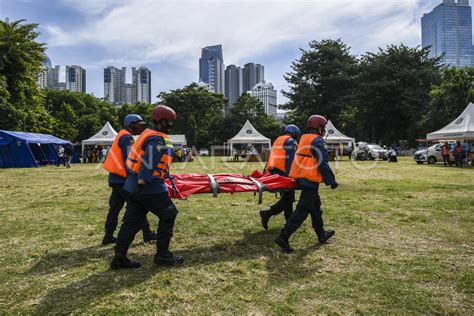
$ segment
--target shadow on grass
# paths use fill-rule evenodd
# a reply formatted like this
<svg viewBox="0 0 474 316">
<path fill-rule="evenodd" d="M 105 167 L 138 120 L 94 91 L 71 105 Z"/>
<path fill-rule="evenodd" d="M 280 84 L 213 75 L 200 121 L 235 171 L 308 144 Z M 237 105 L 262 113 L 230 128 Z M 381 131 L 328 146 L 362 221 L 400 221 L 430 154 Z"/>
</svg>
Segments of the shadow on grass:
<svg viewBox="0 0 474 316">
<path fill-rule="evenodd" d="M 288 255 L 281 253 L 273 241 L 279 231 L 275 229 L 266 232 L 262 231 L 254 233 L 245 230 L 243 239 L 233 242 L 220 243 L 209 247 L 197 247 L 180 251 L 179 254 L 185 257 L 185 264 L 171 269 L 177 269 L 203 266 L 223 262 L 234 262 L 265 257 L 266 261 L 264 268 L 268 273 L 267 281 L 271 285 L 280 285 L 292 282 L 313 272 L 315 268 L 303 267 L 304 257 L 319 247 L 313 246 L 301 250 L 297 250 L 294 254 Z M 48 313 L 54 313 L 64 314 L 73 312 L 94 302 L 105 296 L 115 293 L 143 282 L 166 269 L 162 267 L 154 266 L 149 255 L 133 255 L 132 259 L 142 262 L 143 266 L 139 269 L 115 271 L 108 270 L 92 274 L 83 279 L 61 288 L 56 288 L 48 292 L 37 307 L 36 312 L 40 314 Z M 56 253 L 49 255 L 30 270 L 31 272 L 45 274 L 87 264 L 90 260 L 110 258 L 111 249 L 97 246 L 74 251 Z M 251 263 L 247 269 L 252 270 Z"/>
</svg>

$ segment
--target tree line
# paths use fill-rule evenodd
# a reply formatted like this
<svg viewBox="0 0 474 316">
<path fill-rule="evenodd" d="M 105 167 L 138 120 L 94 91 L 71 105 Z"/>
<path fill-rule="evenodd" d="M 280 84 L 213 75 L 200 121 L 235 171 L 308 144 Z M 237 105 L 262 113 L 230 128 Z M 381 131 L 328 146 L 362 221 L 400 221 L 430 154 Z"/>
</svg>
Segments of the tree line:
<svg viewBox="0 0 474 316">
<path fill-rule="evenodd" d="M 292 63 L 291 70 L 284 76 L 289 85 L 289 91 L 281 91 L 289 101 L 279 107 L 288 111 L 285 123 L 297 124 L 304 130 L 306 119 L 310 114 L 322 114 L 332 121 L 341 131 L 360 140 L 390 144 L 406 139 L 413 146 L 416 138 L 423 138 L 426 133 L 443 127 L 458 115 L 470 101 L 474 101 L 474 68 L 459 69 L 442 67 L 440 58 L 430 59 L 426 48 L 411 48 L 404 45 L 392 45 L 375 53 L 368 53 L 358 57 L 350 53 L 350 48 L 339 39 L 309 42 L 309 49 L 301 49 L 301 57 Z M 0 129 L 47 133 L 76 142 L 92 136 L 108 121 L 118 130 L 125 115 L 132 113 L 140 114 L 149 124 L 153 105 L 144 103 L 128 104 L 118 107 L 91 95 L 66 91 L 39 90 L 36 81 L 44 56 L 45 44 L 37 42 L 37 24 L 26 23 L 22 20 L 12 22 L 0 20 Z M 174 133 L 186 135 L 189 144 L 199 148 L 222 143 L 235 135 L 247 119 L 263 134 L 273 140 L 283 131 L 283 125 L 264 113 L 263 103 L 245 93 L 240 97 L 225 117 L 223 110 L 228 102 L 223 95 L 212 93 L 193 83 L 182 88 L 158 94 L 159 101 L 175 109 L 178 115 L 175 125 Z"/>
</svg>

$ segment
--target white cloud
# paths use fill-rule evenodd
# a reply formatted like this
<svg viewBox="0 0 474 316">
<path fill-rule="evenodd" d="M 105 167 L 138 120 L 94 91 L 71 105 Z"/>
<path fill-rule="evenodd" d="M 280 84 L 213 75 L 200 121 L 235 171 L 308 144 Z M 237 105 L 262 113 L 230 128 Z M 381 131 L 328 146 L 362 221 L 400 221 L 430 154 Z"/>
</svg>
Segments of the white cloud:
<svg viewBox="0 0 474 316">
<path fill-rule="evenodd" d="M 418 45 L 420 40 L 420 16 L 435 5 L 427 5 L 427 0 L 323 0 L 292 1 L 210 0 L 205 1 L 189 0 L 166 1 L 162 0 L 102 0 L 62 0 L 66 5 L 73 8 L 85 18 L 85 23 L 70 30 L 52 25 L 45 26 L 48 46 L 76 46 L 85 51 L 89 44 L 100 48 L 105 58 L 121 66 L 136 66 L 166 62 L 180 68 L 187 68 L 190 73 L 197 73 L 200 50 L 203 46 L 223 44 L 225 64 L 242 64 L 252 61 L 271 64 L 259 58 L 273 58 L 278 55 L 281 47 L 291 48 L 298 54 L 298 48 L 306 45 L 309 41 L 327 38 L 340 38 L 349 45 L 354 53 L 361 54 L 391 44 L 405 43 L 409 45 Z M 287 56 L 280 56 L 281 61 L 273 64 L 285 64 L 282 69 L 270 71 L 267 66 L 268 73 L 281 73 L 279 78 L 266 78 L 274 82 L 277 90 L 286 89 L 281 75 L 288 70 L 292 59 Z M 178 82 L 180 79 L 166 78 L 170 82 Z M 428 0 L 436 4 L 442 0 Z M 188 78 L 188 82 L 198 78 Z"/>
<path fill-rule="evenodd" d="M 412 41 L 420 36 L 413 31 L 419 29 L 419 25 L 412 23 L 411 14 L 418 6 L 417 1 L 411 0 L 387 1 L 363 0 L 313 1 L 196 1 L 186 0 L 176 1 L 132 0 L 112 7 L 114 1 L 74 0 L 64 0 L 70 5 L 87 12 L 101 14 L 100 19 L 95 16 L 75 32 L 67 32 L 57 27 L 49 26 L 45 29 L 50 34 L 49 45 L 69 45 L 90 42 L 104 47 L 112 54 L 145 62 L 158 62 L 165 59 L 177 62 L 189 63 L 189 66 L 196 67 L 195 59 L 199 57 L 201 47 L 216 44 L 223 44 L 225 63 L 238 63 L 258 55 L 264 54 L 273 48 L 286 43 L 298 43 L 330 37 L 334 38 L 353 39 L 362 45 L 364 41 L 371 46 L 383 46 L 393 42 Z"/>
</svg>

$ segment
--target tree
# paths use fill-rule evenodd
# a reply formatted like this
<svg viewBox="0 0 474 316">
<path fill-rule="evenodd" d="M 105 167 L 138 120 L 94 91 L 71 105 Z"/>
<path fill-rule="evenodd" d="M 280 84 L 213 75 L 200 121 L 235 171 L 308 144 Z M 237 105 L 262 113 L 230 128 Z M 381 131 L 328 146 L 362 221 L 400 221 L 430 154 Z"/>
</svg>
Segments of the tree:
<svg viewBox="0 0 474 316">
<path fill-rule="evenodd" d="M 428 59 L 429 48 L 410 48 L 402 44 L 398 46 L 392 45 L 375 53 L 368 53 L 361 58 L 358 95 L 359 111 L 357 116 L 363 127 L 367 131 L 372 142 L 379 142 L 387 144 L 391 144 L 400 140 L 407 140 L 413 146 L 416 138 L 422 136 L 422 132 L 419 126 L 419 121 L 428 108 L 429 104 L 431 86 L 439 80 L 439 59 Z"/>
<path fill-rule="evenodd" d="M 470 102 L 474 102 L 474 68 L 450 68 L 446 67 L 441 70 L 441 82 L 433 87 L 430 93 L 431 98 L 428 109 L 425 113 L 422 120 L 420 120 L 420 128 L 425 134 L 436 130 L 448 124 L 459 115 Z"/>
<path fill-rule="evenodd" d="M 0 21 L 0 82 L 3 86 L 2 97 L 6 98 L 0 103 L 0 128 L 12 130 L 26 130 L 34 132 L 51 132 L 53 121 L 48 115 L 43 106 L 43 99 L 39 91 L 36 83 L 37 75 L 41 70 L 41 64 L 44 58 L 44 44 L 35 41 L 39 34 L 35 30 L 38 25 L 25 23 L 21 20 L 10 22 L 8 19 L 4 21 Z"/>
<path fill-rule="evenodd" d="M 309 43 L 309 50 L 300 49 L 303 55 L 297 60 L 292 62 L 291 71 L 284 76 L 289 85 L 290 90 L 281 92 L 290 100 L 282 107 L 291 111 L 287 115 L 288 119 L 288 123 L 294 123 L 305 127 L 307 117 L 312 114 L 320 114 L 337 121 L 341 116 L 345 108 L 353 103 L 353 92 L 356 85 L 355 76 L 357 73 L 357 60 L 354 56 L 350 54 L 350 48 L 339 39 L 333 40 L 313 41 Z"/>
<path fill-rule="evenodd" d="M 223 119 L 223 110 L 226 103 L 225 97 L 221 94 L 217 94 L 210 92 L 204 88 L 193 83 L 183 88 L 174 90 L 167 92 L 161 92 L 158 97 L 162 100 L 162 103 L 173 108 L 177 114 L 177 119 L 174 125 L 174 133 L 185 134 L 189 144 L 199 147 L 207 147 L 212 144 L 221 143 L 222 139 L 218 129 Z"/>
</svg>

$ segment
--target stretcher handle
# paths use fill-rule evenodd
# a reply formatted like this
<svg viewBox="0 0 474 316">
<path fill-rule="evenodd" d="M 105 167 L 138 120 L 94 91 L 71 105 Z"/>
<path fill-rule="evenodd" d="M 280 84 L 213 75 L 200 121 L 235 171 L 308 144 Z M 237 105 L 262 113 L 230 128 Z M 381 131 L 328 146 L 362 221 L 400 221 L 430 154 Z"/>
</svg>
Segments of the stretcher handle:
<svg viewBox="0 0 474 316">
<path fill-rule="evenodd" d="M 214 178 L 212 174 L 207 174 L 207 177 L 208 175 L 210 181 L 210 185 L 213 195 L 213 197 L 217 197 L 217 195 L 219 192 L 219 185 L 215 179 Z"/>
<path fill-rule="evenodd" d="M 263 191 L 266 190 L 266 187 L 261 183 L 255 179 L 249 176 L 249 179 L 257 186 L 258 190 L 259 197 L 258 200 L 258 204 L 262 204 L 263 200 Z"/>
</svg>

